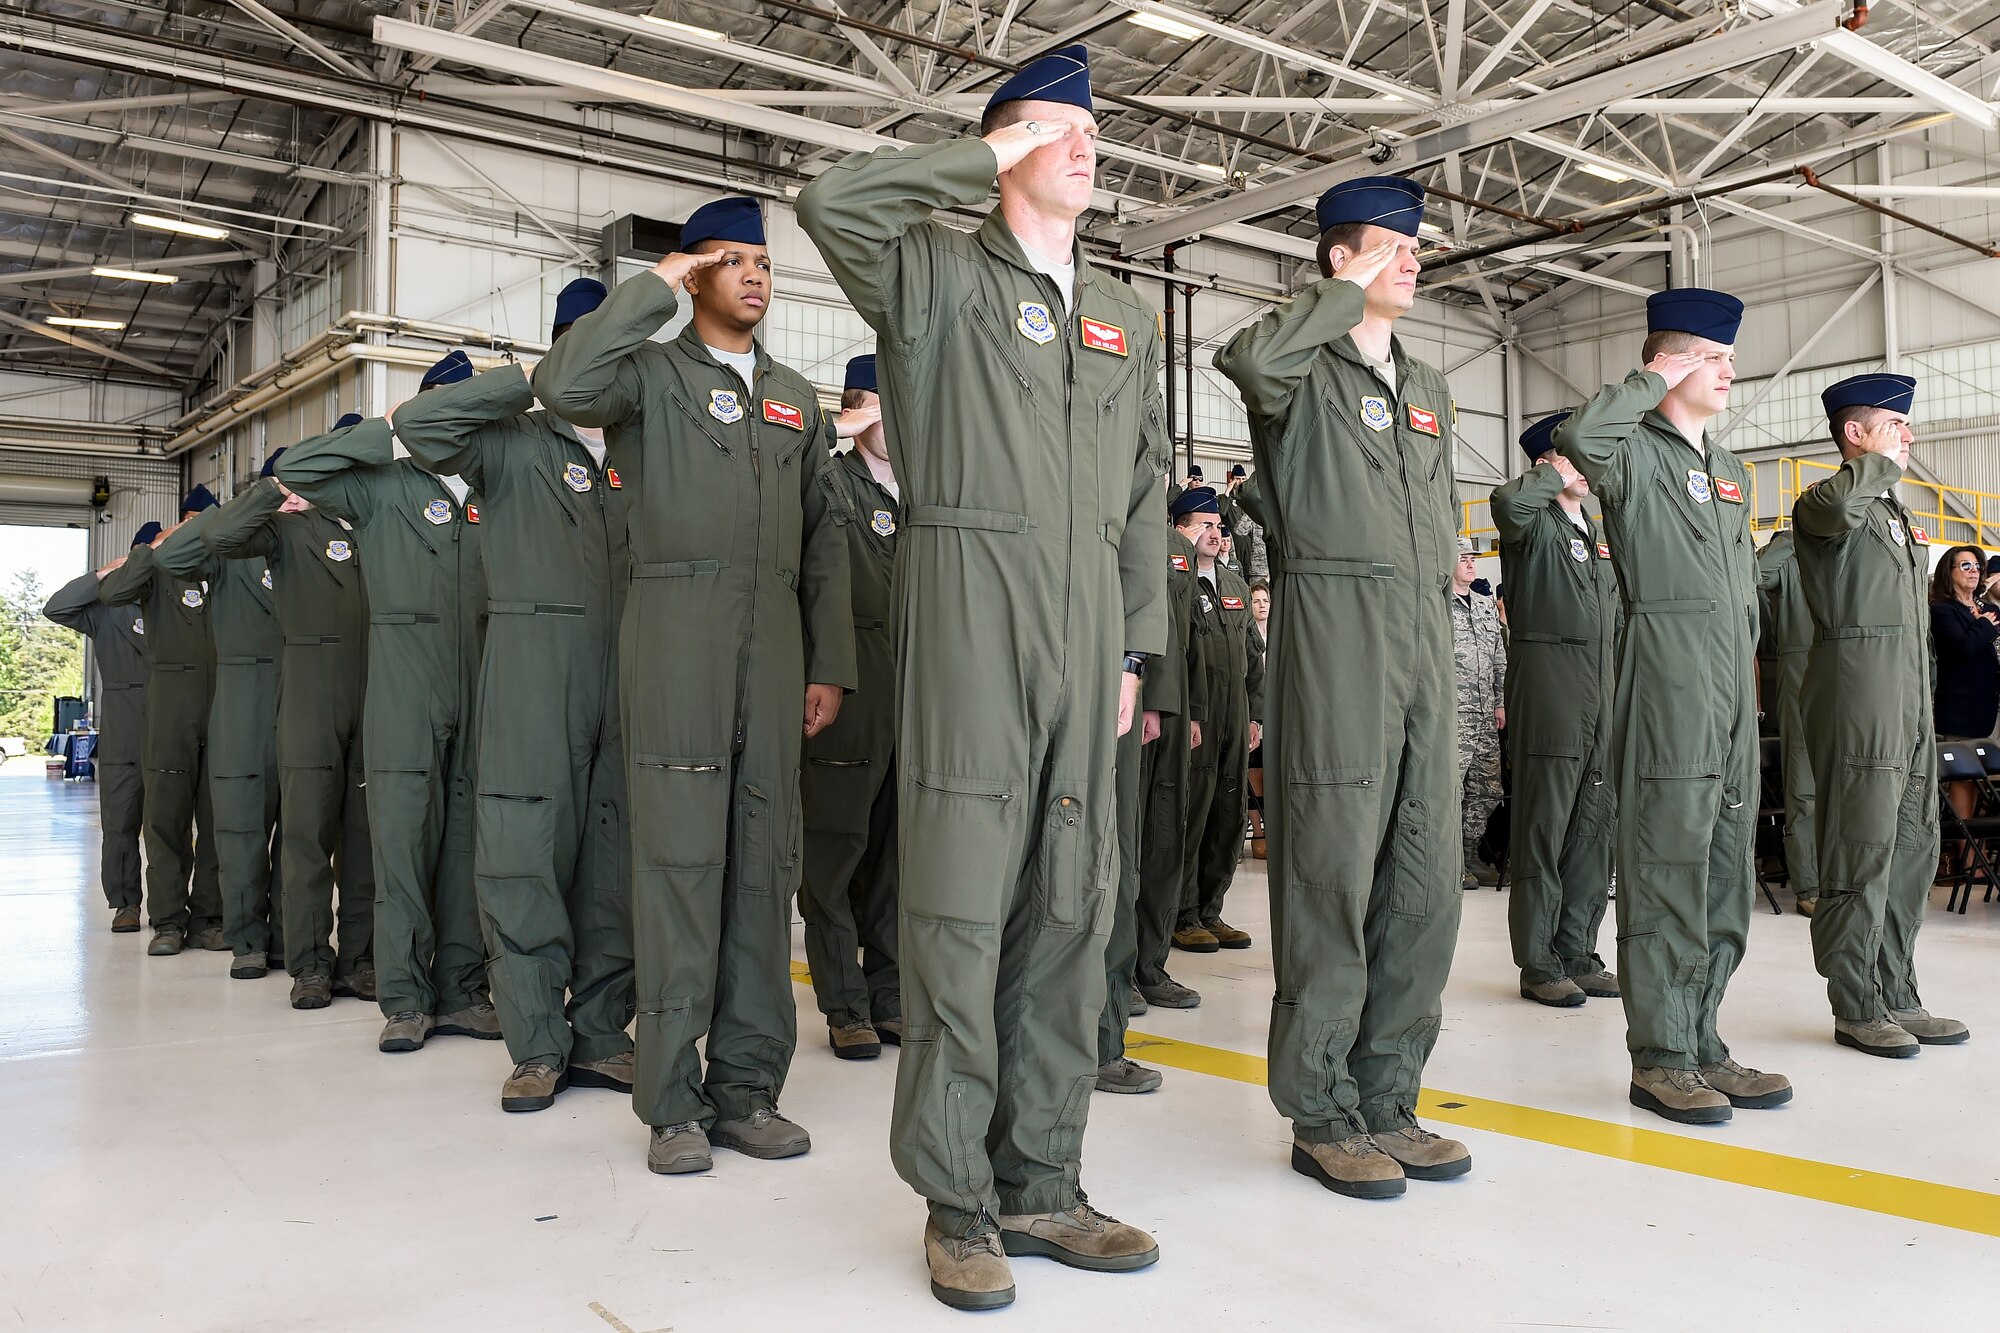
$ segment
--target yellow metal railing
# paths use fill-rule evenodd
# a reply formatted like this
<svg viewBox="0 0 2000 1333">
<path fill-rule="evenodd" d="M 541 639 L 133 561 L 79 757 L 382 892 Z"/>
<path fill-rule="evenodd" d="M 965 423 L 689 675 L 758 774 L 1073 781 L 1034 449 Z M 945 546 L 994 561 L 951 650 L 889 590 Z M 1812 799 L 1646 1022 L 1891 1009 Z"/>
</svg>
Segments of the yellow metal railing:
<svg viewBox="0 0 2000 1333">
<path fill-rule="evenodd" d="M 1932 546 L 1974 544 L 1990 551 L 2000 547 L 2000 494 L 1940 484 L 1907 475 L 1900 484 L 1905 503 Z M 1789 526 L 1792 507 L 1803 490 L 1838 469 L 1838 463 L 1789 457 L 1766 461 L 1764 471 L 1776 470 L 1777 507 L 1772 514 L 1761 513 L 1759 465 L 1744 463 L 1750 475 L 1749 507 L 1753 532 L 1776 532 Z M 1487 498 L 1462 503 L 1461 533 L 1488 549 L 1497 542 L 1497 529 L 1492 523 Z"/>
</svg>

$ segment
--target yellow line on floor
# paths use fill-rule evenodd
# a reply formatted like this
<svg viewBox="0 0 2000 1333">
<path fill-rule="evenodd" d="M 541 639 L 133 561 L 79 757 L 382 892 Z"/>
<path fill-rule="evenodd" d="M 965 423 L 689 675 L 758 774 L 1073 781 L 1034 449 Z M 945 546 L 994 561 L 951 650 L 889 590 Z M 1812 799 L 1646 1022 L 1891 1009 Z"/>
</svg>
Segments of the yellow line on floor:
<svg viewBox="0 0 2000 1333">
<path fill-rule="evenodd" d="M 1476 1129 L 1622 1161 L 1991 1236 L 2000 1236 L 2000 1195 L 1738 1146 L 1727 1143 L 1425 1088 L 1418 1108 L 1424 1119 Z M 1267 1062 L 1263 1057 L 1135 1031 L 1129 1034 L 1131 1052 L 1149 1062 L 1262 1087 L 1267 1084 Z M 791 974 L 801 984 L 811 984 L 808 970 L 794 961 Z"/>
</svg>

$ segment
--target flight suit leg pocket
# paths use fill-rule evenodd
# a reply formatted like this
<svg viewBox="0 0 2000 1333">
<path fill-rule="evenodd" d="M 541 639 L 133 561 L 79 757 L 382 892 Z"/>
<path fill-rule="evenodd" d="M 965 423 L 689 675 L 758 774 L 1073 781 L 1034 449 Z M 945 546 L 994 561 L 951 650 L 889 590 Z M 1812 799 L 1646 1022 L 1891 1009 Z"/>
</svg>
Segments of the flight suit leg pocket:
<svg viewBox="0 0 2000 1333">
<path fill-rule="evenodd" d="M 766 788 L 746 783 L 741 786 L 736 802 L 736 847 L 733 859 L 733 885 L 739 893 L 767 895 L 776 879 L 775 862 L 779 854 L 782 836 L 773 826 L 776 812 Z"/>
<path fill-rule="evenodd" d="M 1428 919 L 1433 901 L 1440 891 L 1444 869 L 1437 863 L 1458 847 L 1453 839 L 1433 837 L 1429 831 L 1429 816 L 1426 802 L 1410 797 L 1398 803 L 1395 819 L 1393 845 L 1391 849 L 1393 885 L 1389 905 L 1392 915 L 1419 921 Z"/>
<path fill-rule="evenodd" d="M 1301 889 L 1325 893 L 1365 893 L 1372 885 L 1380 795 L 1380 771 L 1368 768 L 1295 770 L 1288 775 L 1283 795 L 1284 811 L 1285 864 L 1291 881 Z"/>
<path fill-rule="evenodd" d="M 265 776 L 253 774 L 245 776 L 211 776 L 209 781 L 216 830 L 223 833 L 258 834 L 264 832 Z"/>
<path fill-rule="evenodd" d="M 555 802 L 545 794 L 514 792 L 480 792 L 477 801 L 474 855 L 476 874 L 482 879 L 518 879 L 554 882 Z"/>
<path fill-rule="evenodd" d="M 999 926 L 1017 869 L 1020 793 L 1017 784 L 1003 780 L 940 774 L 908 765 L 901 784 L 899 817 L 901 907 L 906 915 L 950 925 L 990 928 Z"/>
<path fill-rule="evenodd" d="M 1722 776 L 1720 763 L 1706 762 L 1685 766 L 1640 767 L 1637 809 L 1626 813 L 1634 824 L 1641 863 L 1652 866 L 1706 865 L 1720 810 Z"/>
<path fill-rule="evenodd" d="M 1075 930 L 1082 924 L 1081 913 L 1087 852 L 1087 833 L 1082 802 L 1077 796 L 1065 794 L 1052 801 L 1043 822 L 1038 859 L 1038 877 L 1045 925 L 1057 930 Z"/>
<path fill-rule="evenodd" d="M 728 859 L 729 831 L 727 764 L 720 757 L 686 757 L 637 752 L 632 755 L 629 779 L 628 807 L 634 812 L 645 811 L 649 817 L 632 819 L 634 871 L 669 869 L 706 869 L 724 865 Z"/>
<path fill-rule="evenodd" d="M 1837 818 L 1838 835 L 1843 842 L 1864 848 L 1887 849 L 1895 845 L 1899 812 L 1902 806 L 1906 781 L 1904 765 L 1897 759 L 1848 753 L 1843 755 L 1836 779 L 1840 790 L 1822 795 L 1820 804 L 1825 817 Z"/>
</svg>

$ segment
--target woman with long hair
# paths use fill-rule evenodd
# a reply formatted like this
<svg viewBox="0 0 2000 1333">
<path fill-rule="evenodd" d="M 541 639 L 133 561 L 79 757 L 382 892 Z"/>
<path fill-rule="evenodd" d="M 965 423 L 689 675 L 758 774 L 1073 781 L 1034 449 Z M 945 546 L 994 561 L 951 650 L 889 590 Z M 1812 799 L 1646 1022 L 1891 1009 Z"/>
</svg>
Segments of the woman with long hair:
<svg viewBox="0 0 2000 1333">
<path fill-rule="evenodd" d="M 2000 639 L 2000 613 L 1981 598 L 1988 585 L 1983 573 L 1985 556 L 1978 546 L 1962 545 L 1950 548 L 1933 569 L 1930 598 L 1931 627 L 1936 658 L 1935 725 L 1940 741 L 1977 741 L 1991 736 L 2000 710 L 2000 657 L 1996 657 L 1996 641 Z M 1976 787 L 1971 781 L 1950 784 L 1949 799 L 1961 818 L 1970 817 L 1976 804 Z"/>
</svg>

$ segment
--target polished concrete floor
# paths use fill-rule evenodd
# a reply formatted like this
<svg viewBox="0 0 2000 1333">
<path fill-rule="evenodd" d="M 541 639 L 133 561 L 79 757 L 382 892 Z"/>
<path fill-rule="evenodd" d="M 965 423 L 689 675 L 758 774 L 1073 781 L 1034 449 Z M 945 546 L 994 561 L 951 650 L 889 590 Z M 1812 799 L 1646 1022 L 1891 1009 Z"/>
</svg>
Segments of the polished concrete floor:
<svg viewBox="0 0 2000 1333">
<path fill-rule="evenodd" d="M 1501 893 L 1470 894 L 1426 1111 L 1474 1149 L 1473 1175 L 1380 1204 L 1340 1200 L 1287 1169 L 1285 1131 L 1259 1082 L 1271 978 L 1259 872 L 1246 873 L 1230 915 L 1260 937 L 1251 951 L 1176 959 L 1175 971 L 1205 995 L 1201 1009 L 1140 1019 L 1168 1079 L 1157 1095 L 1095 1099 L 1084 1176 L 1095 1203 L 1158 1234 L 1164 1259 L 1143 1274 L 1093 1277 L 1038 1260 L 1017 1261 L 1018 1304 L 997 1316 L 951 1315 L 928 1296 L 918 1239 L 923 1212 L 888 1166 L 885 1142 L 895 1053 L 869 1065 L 835 1062 L 805 988 L 797 987 L 802 1043 L 783 1108 L 816 1136 L 809 1157 L 768 1164 L 721 1151 L 709 1176 L 666 1180 L 644 1169 L 645 1133 L 616 1095 L 573 1090 L 544 1114 L 509 1116 L 496 1109 L 505 1052 L 496 1045 L 444 1038 L 417 1055 L 376 1054 L 377 1010 L 352 1000 L 306 1015 L 288 1009 L 284 980 L 229 981 L 224 954 L 144 957 L 145 935 L 112 936 L 96 883 L 95 790 L 44 780 L 37 760 L 0 765 L 0 1330 L 653 1331 L 761 1328 L 934 1329 L 980 1320 L 1024 1328 L 1931 1330 L 1995 1327 L 1991 1266 L 2000 1251 L 2000 1158 L 1991 1115 L 2000 1095 L 2000 905 L 1930 916 L 1919 955 L 1930 1005 L 1972 1023 L 1974 1043 L 1891 1063 L 1835 1048 L 1801 918 L 1760 913 L 1724 1028 L 1745 1061 L 1792 1074 L 1796 1104 L 1710 1130 L 1676 1129 L 1625 1105 L 1618 1005 L 1547 1012 L 1513 996 Z"/>
</svg>

